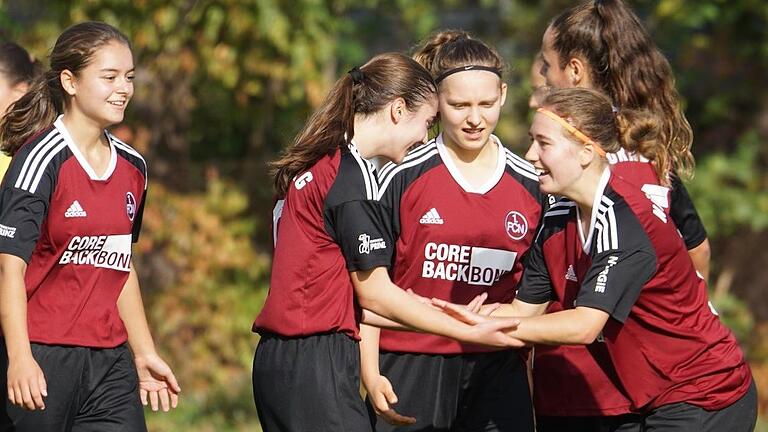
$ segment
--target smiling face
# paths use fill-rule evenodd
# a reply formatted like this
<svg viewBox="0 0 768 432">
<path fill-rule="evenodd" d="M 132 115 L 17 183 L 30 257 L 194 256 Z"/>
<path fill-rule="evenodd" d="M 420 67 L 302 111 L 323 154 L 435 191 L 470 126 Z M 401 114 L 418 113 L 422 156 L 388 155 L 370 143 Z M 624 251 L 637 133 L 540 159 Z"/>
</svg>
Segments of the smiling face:
<svg viewBox="0 0 768 432">
<path fill-rule="evenodd" d="M 113 41 L 95 50 L 89 64 L 68 80 L 62 75 L 62 85 L 70 96 L 68 108 L 78 111 L 102 127 L 120 123 L 124 117 L 124 112 L 134 92 L 134 65 L 131 50 L 127 45 L 117 41 Z"/>
<path fill-rule="evenodd" d="M 460 150 L 474 152 L 481 150 L 487 143 L 499 120 L 501 109 L 506 97 L 506 84 L 503 84 L 498 76 L 492 72 L 480 70 L 472 70 L 455 73 L 449 76 L 439 84 L 439 109 L 444 141 L 448 145 Z"/>
<path fill-rule="evenodd" d="M 380 155 L 397 164 L 401 162 L 411 147 L 424 143 L 427 139 L 429 129 L 434 123 L 437 111 L 437 96 L 431 96 L 413 112 L 406 109 L 404 102 L 400 99 L 393 102 L 389 107 L 392 118 L 397 120 L 392 126 L 391 139 L 391 144 L 388 148 L 386 153 Z"/>
<path fill-rule="evenodd" d="M 572 197 L 569 193 L 580 178 L 590 161 L 589 154 L 586 154 L 584 145 L 569 138 L 565 129 L 554 120 L 541 113 L 536 113 L 529 132 L 531 143 L 530 147 L 525 156 L 535 167 L 539 177 L 541 190 L 546 193 Z"/>
</svg>

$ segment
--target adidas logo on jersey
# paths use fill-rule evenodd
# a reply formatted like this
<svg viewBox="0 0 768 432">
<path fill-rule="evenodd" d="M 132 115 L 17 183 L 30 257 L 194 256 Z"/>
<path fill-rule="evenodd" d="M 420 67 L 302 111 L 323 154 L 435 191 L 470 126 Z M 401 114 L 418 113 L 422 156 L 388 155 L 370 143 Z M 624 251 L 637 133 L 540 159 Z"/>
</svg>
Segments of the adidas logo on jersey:
<svg viewBox="0 0 768 432">
<path fill-rule="evenodd" d="M 444 224 L 444 220 L 440 216 L 435 208 L 431 208 L 428 212 L 424 214 L 420 220 L 420 224 Z"/>
<path fill-rule="evenodd" d="M 86 217 L 87 215 L 86 211 L 82 208 L 79 202 L 76 199 L 69 207 L 65 212 L 64 216 L 68 218 L 81 217 Z"/>
<path fill-rule="evenodd" d="M 574 282 L 578 282 L 577 276 L 576 276 L 573 265 L 569 265 L 565 277 L 566 280 L 569 280 Z"/>
</svg>

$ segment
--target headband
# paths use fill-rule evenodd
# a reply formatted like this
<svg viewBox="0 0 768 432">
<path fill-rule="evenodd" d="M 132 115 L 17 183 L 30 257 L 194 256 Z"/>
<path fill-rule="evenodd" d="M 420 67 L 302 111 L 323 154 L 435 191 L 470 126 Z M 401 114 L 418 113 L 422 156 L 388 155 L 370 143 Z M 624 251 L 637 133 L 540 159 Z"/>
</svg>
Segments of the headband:
<svg viewBox="0 0 768 432">
<path fill-rule="evenodd" d="M 557 114 L 553 112 L 543 108 L 539 108 L 536 112 L 541 113 L 554 120 L 560 124 L 567 130 L 574 135 L 585 144 L 590 144 L 594 147 L 596 152 L 602 157 L 606 156 L 605 150 L 597 143 L 591 139 L 568 122 Z"/>
<path fill-rule="evenodd" d="M 365 76 L 362 70 L 357 66 L 354 67 L 348 71 L 348 75 L 349 73 L 354 84 L 361 84 Z"/>
<path fill-rule="evenodd" d="M 434 81 L 438 84 L 446 78 L 451 75 L 459 72 L 475 70 L 482 70 L 491 72 L 495 74 L 501 78 L 501 72 L 498 68 L 494 67 L 485 66 L 479 65 L 468 65 L 454 68 L 444 72 L 437 77 Z"/>
</svg>

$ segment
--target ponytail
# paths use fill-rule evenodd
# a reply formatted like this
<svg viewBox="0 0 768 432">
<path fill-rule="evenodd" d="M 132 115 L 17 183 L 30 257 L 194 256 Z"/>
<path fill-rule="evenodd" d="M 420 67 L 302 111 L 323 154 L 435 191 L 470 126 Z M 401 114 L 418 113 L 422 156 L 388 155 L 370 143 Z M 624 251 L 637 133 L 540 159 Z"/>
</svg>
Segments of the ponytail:
<svg viewBox="0 0 768 432">
<path fill-rule="evenodd" d="M 58 115 L 63 112 L 64 97 L 63 90 L 58 82 L 59 76 L 50 71 L 36 78 L 27 92 L 18 100 L 10 106 L 8 112 L 0 121 L 0 150 L 12 157 L 24 143 L 33 136 L 53 123 Z"/>
<path fill-rule="evenodd" d="M 354 136 L 354 118 L 355 114 L 353 98 L 354 83 L 350 75 L 345 75 L 336 83 L 318 109 L 312 115 L 290 146 L 279 160 L 270 163 L 274 180 L 274 186 L 278 196 L 284 197 L 291 182 L 295 176 L 308 169 L 324 156 L 332 154 Z"/>
<path fill-rule="evenodd" d="M 649 110 L 661 121 L 660 138 L 664 145 L 664 155 L 653 159 L 661 178 L 665 178 L 672 169 L 685 176 L 691 177 L 695 163 L 690 150 L 693 138 L 692 130 L 683 112 L 671 67 L 668 61 L 656 46 L 637 16 L 622 0 L 599 0 L 585 2 L 568 10 L 554 19 L 550 27 L 553 32 L 553 47 L 558 53 L 562 69 L 570 58 L 580 57 L 587 62 L 596 87 L 607 94 L 615 105 L 622 110 Z"/>
<path fill-rule="evenodd" d="M 663 168 L 670 166 L 667 152 L 664 144 L 663 123 L 657 116 L 646 110 L 622 110 L 616 117 L 619 133 L 619 143 L 622 148 L 631 153 L 638 154 L 653 162 L 655 170 L 661 184 L 669 186 L 669 170 Z"/>
<path fill-rule="evenodd" d="M 435 83 L 428 71 L 412 59 L 398 53 L 385 53 L 375 57 L 361 67 L 352 69 L 335 83 L 328 95 L 281 157 L 270 164 L 274 178 L 274 185 L 278 196 L 284 197 L 292 180 L 298 175 L 310 168 L 323 157 L 345 149 L 347 144 L 354 136 L 354 122 L 357 115 L 366 116 L 373 115 L 397 98 L 403 98 L 409 111 L 414 112 L 437 92 Z"/>
</svg>

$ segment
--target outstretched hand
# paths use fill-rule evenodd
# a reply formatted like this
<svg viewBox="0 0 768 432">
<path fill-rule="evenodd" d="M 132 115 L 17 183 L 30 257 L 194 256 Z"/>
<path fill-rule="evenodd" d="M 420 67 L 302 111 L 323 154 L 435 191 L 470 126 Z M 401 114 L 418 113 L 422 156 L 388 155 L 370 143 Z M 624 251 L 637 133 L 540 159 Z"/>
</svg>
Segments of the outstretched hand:
<svg viewBox="0 0 768 432">
<path fill-rule="evenodd" d="M 467 306 L 458 305 L 438 298 L 432 298 L 431 304 L 453 318 L 470 325 L 475 325 L 492 320 L 487 314 L 483 314 L 481 313 L 482 302 L 479 306 L 473 303 L 479 298 L 477 298 Z"/>
<path fill-rule="evenodd" d="M 396 426 L 416 424 L 416 418 L 402 415 L 395 411 L 393 406 L 399 401 L 390 382 L 385 376 L 380 375 L 371 383 L 367 383 L 366 389 L 368 393 L 368 397 L 377 415 L 389 423 Z"/>
<path fill-rule="evenodd" d="M 139 381 L 140 398 L 144 406 L 150 405 L 152 410 L 156 411 L 160 408 L 165 412 L 177 407 L 179 395 L 181 389 L 170 367 L 157 355 L 140 356 L 136 357 L 135 360 Z"/>
<path fill-rule="evenodd" d="M 472 312 L 477 313 L 481 315 L 489 316 L 501 306 L 501 304 L 497 302 L 488 304 L 484 304 L 488 297 L 488 294 L 484 292 L 477 296 L 470 302 L 466 306 L 462 306 Z M 460 307 L 462 305 L 455 305 Z"/>
<path fill-rule="evenodd" d="M 518 327 L 520 321 L 514 318 L 494 319 L 485 314 L 475 312 L 469 308 L 471 307 L 454 304 L 434 297 L 431 301 L 434 307 L 440 308 L 446 314 L 472 327 L 467 341 L 497 347 L 512 347 L 517 348 L 526 346 L 526 343 L 520 340 L 506 334 L 506 332 L 513 331 Z M 482 307 L 478 308 L 474 304 L 473 309 L 482 312 Z M 491 305 L 494 311 L 499 305 Z"/>
</svg>

